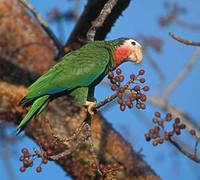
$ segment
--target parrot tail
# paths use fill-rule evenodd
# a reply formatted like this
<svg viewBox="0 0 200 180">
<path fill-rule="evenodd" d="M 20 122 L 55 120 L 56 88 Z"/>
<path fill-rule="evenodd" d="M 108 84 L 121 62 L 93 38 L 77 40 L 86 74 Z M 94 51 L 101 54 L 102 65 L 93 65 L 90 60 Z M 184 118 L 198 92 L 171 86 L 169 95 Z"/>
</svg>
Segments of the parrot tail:
<svg viewBox="0 0 200 180">
<path fill-rule="evenodd" d="M 20 123 L 17 128 L 17 135 L 21 133 L 31 119 L 36 116 L 40 114 L 45 108 L 48 104 L 50 100 L 50 96 L 49 95 L 45 95 L 41 97 L 34 101 L 34 102 L 27 114 L 26 114 Z"/>
</svg>

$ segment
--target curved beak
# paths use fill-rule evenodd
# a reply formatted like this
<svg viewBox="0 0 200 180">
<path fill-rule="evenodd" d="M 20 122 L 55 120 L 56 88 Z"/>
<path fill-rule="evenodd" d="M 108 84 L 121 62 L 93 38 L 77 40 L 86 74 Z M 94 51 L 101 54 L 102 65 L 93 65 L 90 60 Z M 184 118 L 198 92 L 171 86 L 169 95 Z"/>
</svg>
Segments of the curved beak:
<svg viewBox="0 0 200 180">
<path fill-rule="evenodd" d="M 129 56 L 129 60 L 135 63 L 141 63 L 143 59 L 142 47 L 141 46 L 137 46 L 136 48 L 135 46 L 133 53 Z"/>
</svg>

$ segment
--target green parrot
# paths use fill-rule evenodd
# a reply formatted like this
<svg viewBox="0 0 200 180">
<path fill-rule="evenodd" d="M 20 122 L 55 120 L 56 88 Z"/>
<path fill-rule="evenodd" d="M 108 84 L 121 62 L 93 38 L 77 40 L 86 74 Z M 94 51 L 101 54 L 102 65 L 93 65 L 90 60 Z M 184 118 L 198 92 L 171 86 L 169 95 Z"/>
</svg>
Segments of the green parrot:
<svg viewBox="0 0 200 180">
<path fill-rule="evenodd" d="M 47 106 L 50 101 L 61 94 L 67 93 L 75 97 L 75 98 L 80 105 L 86 105 L 89 113 L 92 113 L 92 108 L 96 102 L 94 101 L 89 101 L 88 97 L 88 93 L 90 88 L 94 88 L 108 73 L 108 72 L 113 70 L 122 63 L 126 61 L 131 61 L 139 64 L 142 60 L 142 48 L 140 44 L 136 41 L 132 39 L 128 38 L 120 38 L 115 40 L 107 41 L 98 41 L 90 42 L 83 46 L 79 49 L 71 52 L 62 57 L 60 61 L 34 82 L 28 89 L 27 95 L 22 99 L 21 103 L 23 106 L 27 106 L 32 105 L 29 111 L 24 117 L 20 123 L 17 128 L 18 134 L 22 131 L 31 119 L 32 119 L 41 113 Z"/>
</svg>

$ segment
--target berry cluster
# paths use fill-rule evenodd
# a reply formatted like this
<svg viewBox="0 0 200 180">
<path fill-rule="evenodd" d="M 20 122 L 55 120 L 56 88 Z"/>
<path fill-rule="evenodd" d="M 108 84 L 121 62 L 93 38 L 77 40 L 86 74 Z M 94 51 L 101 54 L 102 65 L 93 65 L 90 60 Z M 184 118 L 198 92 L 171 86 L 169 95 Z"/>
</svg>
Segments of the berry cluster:
<svg viewBox="0 0 200 180">
<path fill-rule="evenodd" d="M 117 175 L 120 170 L 124 169 L 124 166 L 122 164 L 118 163 L 114 162 L 116 163 L 106 164 L 106 165 L 101 163 L 100 165 L 99 163 L 99 170 L 101 171 L 103 178 L 110 179 L 114 179 Z M 96 163 L 92 163 L 91 166 L 93 170 L 97 171 L 97 165 Z"/>
<path fill-rule="evenodd" d="M 153 124 L 154 124 L 154 128 L 148 130 L 147 134 L 146 132 L 145 135 L 146 141 L 150 141 L 153 140 L 152 144 L 155 146 L 159 144 L 163 144 L 164 141 L 171 140 L 169 139 L 176 135 L 180 135 L 182 130 L 186 128 L 186 125 L 182 123 L 181 124 L 180 118 L 176 117 L 177 118 L 173 118 L 171 114 L 169 113 L 166 114 L 164 118 L 161 117 L 161 113 L 159 112 L 155 112 L 154 115 L 155 116 L 152 120 Z M 165 126 L 167 122 L 168 123 L 171 122 L 173 127 L 172 130 L 167 130 Z"/>
<path fill-rule="evenodd" d="M 34 154 L 31 154 L 27 148 L 24 148 L 21 150 L 22 154 L 19 159 L 21 162 L 22 160 L 23 166 L 20 167 L 20 172 L 25 172 L 27 168 L 32 167 L 33 165 L 34 160 L 38 159 L 39 157 L 41 160 L 40 165 L 36 167 L 36 172 L 38 172 L 38 173 L 42 171 L 42 164 L 47 164 L 48 162 L 48 156 L 51 156 L 52 154 L 53 153 L 49 150 L 45 152 L 40 151 L 36 149 L 34 149 Z"/>
<path fill-rule="evenodd" d="M 142 77 L 145 73 L 145 71 L 143 70 L 138 70 L 140 71 L 136 74 L 131 74 L 130 76 L 130 80 L 124 85 L 122 85 L 123 80 L 124 82 L 124 76 L 122 75 L 122 71 L 119 67 L 117 70 L 116 68 L 116 76 L 113 72 L 109 72 L 108 75 L 108 77 L 111 83 L 112 84 L 111 89 L 117 93 L 117 102 L 120 106 L 120 110 L 123 111 L 127 108 L 125 107 L 132 108 L 135 106 L 138 109 L 145 109 L 146 107 L 144 103 L 147 99 L 146 95 L 143 93 L 149 90 L 149 87 L 147 86 L 143 86 L 139 85 L 145 83 L 145 79 L 146 78 Z"/>
</svg>

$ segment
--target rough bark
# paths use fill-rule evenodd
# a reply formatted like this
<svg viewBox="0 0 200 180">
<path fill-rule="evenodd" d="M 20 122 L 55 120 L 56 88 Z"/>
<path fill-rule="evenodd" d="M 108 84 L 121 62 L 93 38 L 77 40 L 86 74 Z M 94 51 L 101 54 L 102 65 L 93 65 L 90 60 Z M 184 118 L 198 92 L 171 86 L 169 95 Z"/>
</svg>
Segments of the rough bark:
<svg viewBox="0 0 200 180">
<path fill-rule="evenodd" d="M 27 85 L 36 77 L 35 73 L 40 73 L 46 71 L 54 62 L 55 49 L 51 40 L 31 17 L 16 0 L 0 0 L 0 18 L 1 22 L 0 27 L 0 73 L 0 88 L 0 120 L 12 123 L 17 124 L 27 110 L 22 108 L 18 103 L 25 94 Z M 117 177 L 119 179 L 159 179 L 158 177 L 141 157 L 132 148 L 112 127 L 100 114 L 97 114 L 92 122 L 92 132 L 94 143 L 98 153 L 100 162 L 107 163 L 118 161 L 124 165 L 125 169 L 121 171 Z M 48 122 L 53 126 L 57 134 L 67 137 L 76 129 L 86 116 L 85 111 L 77 105 L 75 101 L 71 98 L 66 96 L 57 99 L 50 103 L 47 110 L 41 114 L 38 118 L 34 119 L 27 128 L 25 133 L 43 147 L 45 141 L 51 142 L 55 152 L 61 152 L 68 147 L 62 143 L 55 140 L 49 127 Z M 87 142 L 70 155 L 55 161 L 67 173 L 75 179 L 95 179 L 96 175 L 90 166 L 94 160 L 89 150 Z M 105 37 L 107 30 L 102 37 L 101 38 Z M 87 6 L 90 7 L 91 0 Z M 70 41 L 72 44 L 76 39 Z M 93 12 L 91 14 L 87 16 L 93 16 Z M 91 9 L 86 10 L 89 13 Z"/>
<path fill-rule="evenodd" d="M 50 38 L 45 34 L 44 34 L 42 30 L 34 20 L 28 14 L 16 0 L 10 0 L 8 1 L 4 0 L 0 0 L 0 42 L 0 54 L 4 59 L 12 61 L 15 64 L 21 67 L 34 72 L 42 72 L 48 69 L 54 62 L 53 60 L 54 56 L 54 49 L 53 44 Z"/>
</svg>

